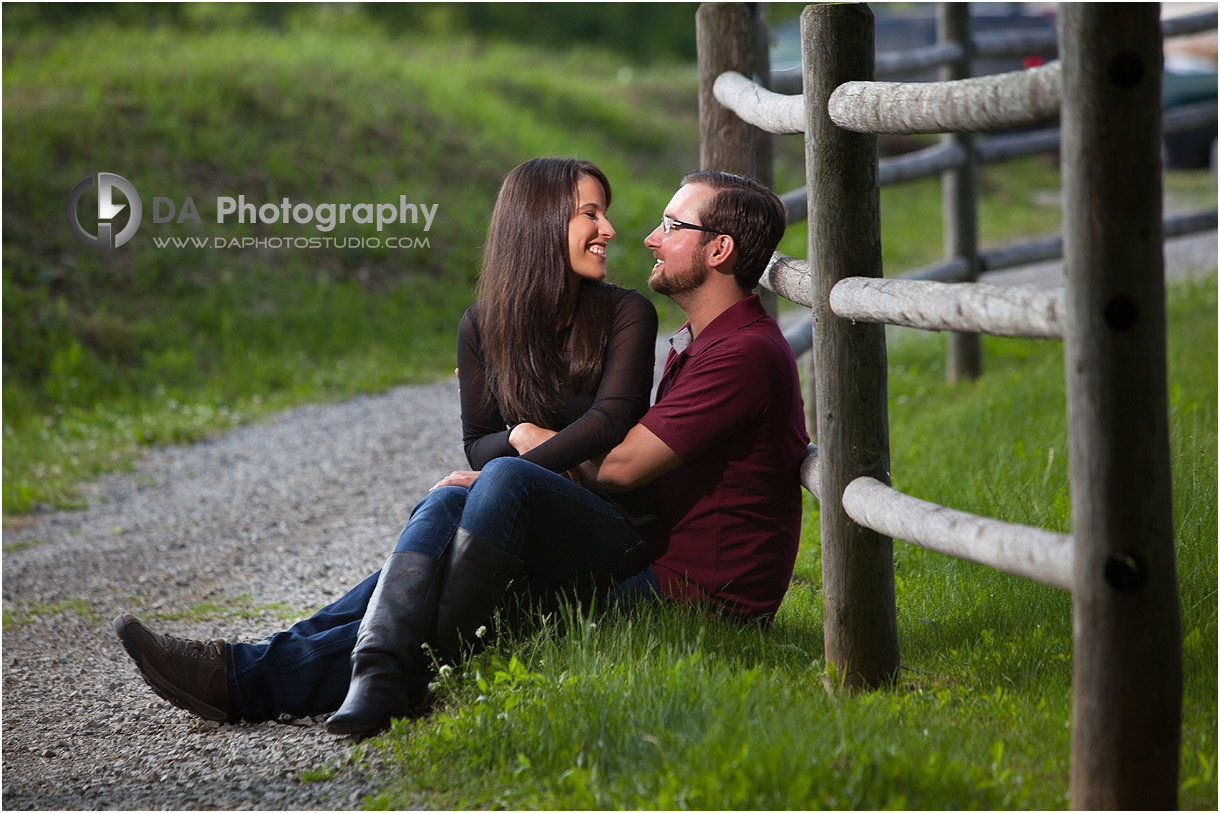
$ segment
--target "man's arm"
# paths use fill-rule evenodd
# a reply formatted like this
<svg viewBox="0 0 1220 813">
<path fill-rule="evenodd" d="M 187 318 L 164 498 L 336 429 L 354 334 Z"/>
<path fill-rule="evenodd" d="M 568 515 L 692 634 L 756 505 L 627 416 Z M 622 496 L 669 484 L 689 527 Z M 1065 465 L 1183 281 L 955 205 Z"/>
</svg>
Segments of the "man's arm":
<svg viewBox="0 0 1220 813">
<path fill-rule="evenodd" d="M 580 480 L 586 487 L 606 493 L 629 491 L 644 485 L 682 464 L 683 460 L 650 430 L 642 424 L 637 424 L 629 432 L 623 442 L 604 455 L 582 464 L 578 469 Z"/>
</svg>

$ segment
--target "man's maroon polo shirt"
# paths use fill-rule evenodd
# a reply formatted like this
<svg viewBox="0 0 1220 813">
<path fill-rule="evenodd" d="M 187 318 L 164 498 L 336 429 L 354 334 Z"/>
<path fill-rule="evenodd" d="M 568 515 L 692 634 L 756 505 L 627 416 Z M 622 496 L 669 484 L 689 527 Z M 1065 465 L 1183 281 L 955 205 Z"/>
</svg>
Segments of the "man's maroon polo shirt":
<svg viewBox="0 0 1220 813">
<path fill-rule="evenodd" d="M 658 389 L 658 401 L 640 421 L 685 462 L 655 482 L 663 523 L 669 531 L 662 555 L 652 564 L 663 591 L 673 598 L 702 600 L 744 617 L 774 617 L 790 582 L 798 546 L 802 505 L 798 471 L 809 441 L 794 357 L 775 320 L 767 314 L 755 294 L 722 312 L 684 351 L 671 350 Z"/>
</svg>

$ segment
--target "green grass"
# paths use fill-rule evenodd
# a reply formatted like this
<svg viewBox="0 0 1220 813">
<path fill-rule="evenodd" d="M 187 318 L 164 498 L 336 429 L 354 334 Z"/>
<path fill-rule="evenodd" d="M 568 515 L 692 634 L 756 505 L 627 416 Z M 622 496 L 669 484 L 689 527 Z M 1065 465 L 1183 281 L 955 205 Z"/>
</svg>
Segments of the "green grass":
<svg viewBox="0 0 1220 813">
<path fill-rule="evenodd" d="M 431 717 L 402 723 L 374 743 L 395 764 L 381 791 L 365 800 L 368 808 L 649 809 L 986 809 L 1067 807 L 1071 697 L 1071 598 L 1062 591 L 895 542 L 895 568 L 903 671 L 896 687 L 871 693 L 845 692 L 825 678 L 816 501 L 808 499 L 796 578 L 771 633 L 710 619 L 673 607 L 602 617 L 568 610 L 525 632 L 507 636 L 437 683 L 441 704 Z M 891 437 L 895 484 L 909 493 L 967 511 L 1062 531 L 1070 530 L 1061 344 L 985 338 L 988 373 L 976 383 L 951 386 L 942 381 L 943 337 L 906 334 L 890 344 Z M 1180 804 L 1188 809 L 1216 808 L 1216 581 L 1216 278 L 1172 286 L 1169 299 L 1172 445 L 1185 672 Z"/>
<path fill-rule="evenodd" d="M 91 604 L 84 599 L 74 598 L 51 603 L 41 602 L 26 602 L 18 597 L 13 599 L 13 609 L 3 611 L 3 629 L 6 631 L 19 625 L 30 623 L 41 617 L 70 613 L 76 615 L 92 625 L 99 621 L 99 616 Z"/>
<path fill-rule="evenodd" d="M 252 596 L 246 595 L 227 599 L 225 603 L 202 601 L 183 608 L 149 613 L 151 618 L 162 621 L 198 623 L 219 619 L 272 619 L 278 622 L 292 622 L 300 617 L 300 611 L 282 603 L 256 604 Z M 41 602 L 30 602 L 20 597 L 12 597 L 12 610 L 4 610 L 3 629 L 31 622 L 40 617 L 56 614 L 72 613 L 92 624 L 97 622 L 107 610 L 84 599 L 74 598 L 51 603 Z M 146 600 L 136 595 L 127 598 L 132 606 L 143 606 Z M 32 544 L 12 546 L 12 551 L 41 544 L 36 540 L 31 540 Z M 10 546 L 5 546 L 4 553 L 10 552 Z"/>
<path fill-rule="evenodd" d="M 226 599 L 224 603 L 210 602 L 200 602 L 180 610 L 156 612 L 152 617 L 162 621 L 186 621 L 190 623 L 197 623 L 219 619 L 228 619 L 239 618 L 246 619 L 270 617 L 282 621 L 293 621 L 300 617 L 300 613 L 288 605 L 281 603 L 256 604 L 252 596 L 246 595 Z"/>
<path fill-rule="evenodd" d="M 437 379 L 452 370 L 455 326 L 472 295 L 488 215 L 501 179 L 516 163 L 540 155 L 575 155 L 599 162 L 617 187 L 611 215 L 620 236 L 612 248 L 611 280 L 642 288 L 652 262 L 642 243 L 681 174 L 698 161 L 694 67 L 667 65 L 621 73 L 623 58 L 585 48 L 563 56 L 519 46 L 393 37 L 369 30 L 220 30 L 209 33 L 100 26 L 61 35 L 30 33 L 6 38 L 4 82 L 4 511 L 77 506 L 76 481 L 126 464 L 148 444 L 193 440 L 289 406 Z M 252 201 L 346 202 L 407 200 L 439 206 L 428 234 L 409 226 L 397 235 L 428 239 L 428 246 L 407 251 L 359 248 L 266 250 L 156 247 L 154 237 L 321 237 L 313 226 L 217 223 L 216 197 L 242 194 Z M 100 170 L 116 172 L 134 183 L 144 202 L 145 220 L 133 241 L 113 252 L 76 244 L 63 222 L 66 195 L 78 180 Z M 152 196 L 171 197 L 180 206 L 189 194 L 203 222 L 153 223 Z M 387 237 L 372 225 L 349 224 L 329 233 L 335 237 Z"/>
</svg>

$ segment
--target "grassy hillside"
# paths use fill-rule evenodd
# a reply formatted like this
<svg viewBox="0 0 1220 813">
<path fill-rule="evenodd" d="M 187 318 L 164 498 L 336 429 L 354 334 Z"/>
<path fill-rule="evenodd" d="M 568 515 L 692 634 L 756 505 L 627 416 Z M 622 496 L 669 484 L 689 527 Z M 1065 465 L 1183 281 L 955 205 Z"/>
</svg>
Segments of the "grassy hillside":
<svg viewBox="0 0 1220 813">
<path fill-rule="evenodd" d="M 435 378 L 452 368 L 454 331 L 477 275 L 486 220 L 502 176 L 519 162 L 540 155 L 573 155 L 599 162 L 616 186 L 611 214 L 620 236 L 611 247 L 611 280 L 641 288 L 652 260 L 641 244 L 682 173 L 697 162 L 693 68 L 630 70 L 618 58 L 584 49 L 564 55 L 505 45 L 414 40 L 369 33 L 237 31 L 194 33 L 104 27 L 76 33 L 6 38 L 4 70 L 4 504 L 7 512 L 70 502 L 73 479 L 125 458 L 139 444 L 187 439 L 280 406 Z M 431 229 L 351 224 L 323 233 L 312 225 L 217 222 L 217 197 L 240 195 L 255 203 L 411 202 L 438 206 Z M 77 244 L 65 226 L 66 197 L 77 181 L 102 170 L 131 180 L 144 202 L 143 225 L 129 244 L 108 252 Z M 214 248 L 214 239 L 332 237 L 351 241 L 395 235 L 428 240 L 414 248 Z M 171 198 L 179 208 L 190 195 L 202 222 L 153 222 L 153 197 Z M 157 248 L 164 238 L 203 238 L 207 248 Z M 82 222 L 97 208 L 95 193 L 80 205 Z"/>
<path fill-rule="evenodd" d="M 6 16 L 4 59 L 3 506 L 5 514 L 75 505 L 77 481 L 126 462 L 146 444 L 191 440 L 286 406 L 434 379 L 452 369 L 454 329 L 476 279 L 486 220 L 501 177 L 518 162 L 540 155 L 576 155 L 602 164 L 616 188 L 611 215 L 619 235 L 611 249 L 611 280 L 642 289 L 652 260 L 642 244 L 681 175 L 697 163 L 696 83 L 692 64 L 630 65 L 624 57 L 574 44 L 568 51 L 388 32 L 361 16 L 318 11 L 281 28 L 212 27 L 213 7 L 188 6 L 191 28 L 106 25 L 113 7 L 73 30 L 42 32 L 21 14 Z M 1058 229 L 1057 175 L 1053 162 L 1033 159 L 983 170 L 982 241 L 987 245 Z M 79 181 L 100 171 L 117 173 L 133 183 L 144 203 L 144 220 L 132 241 L 111 252 L 85 246 L 72 239 L 64 219 L 68 194 Z M 218 198 L 240 196 L 253 204 L 407 202 L 437 207 L 431 228 L 348 223 L 321 232 L 312 224 L 218 222 Z M 890 273 L 930 262 L 940 255 L 938 183 L 932 180 L 882 190 L 883 252 Z M 804 183 L 801 138 L 776 139 L 776 186 L 785 190 Z M 230 247 L 234 240 L 303 240 L 342 239 L 344 247 Z M 794 224 L 781 249 L 805 256 L 805 224 Z M 1214 183 L 1205 174 L 1175 182 L 1214 200 Z M 91 191 L 78 206 L 82 222 L 92 231 L 98 197 Z M 190 197 L 200 222 L 168 216 L 163 197 L 180 213 Z M 371 247 L 366 241 L 393 237 L 418 241 L 409 248 Z M 664 324 L 681 317 L 667 300 L 655 296 Z"/>
</svg>

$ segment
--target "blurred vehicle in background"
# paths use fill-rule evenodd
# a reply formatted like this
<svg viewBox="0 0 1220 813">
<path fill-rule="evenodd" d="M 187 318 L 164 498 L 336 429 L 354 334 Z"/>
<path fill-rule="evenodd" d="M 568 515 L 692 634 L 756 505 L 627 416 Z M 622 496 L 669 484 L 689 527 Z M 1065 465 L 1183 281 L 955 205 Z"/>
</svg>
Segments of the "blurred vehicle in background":
<svg viewBox="0 0 1220 813">
<path fill-rule="evenodd" d="M 1164 65 L 1162 83 L 1162 104 L 1165 110 L 1209 101 L 1216 102 L 1218 95 L 1217 72 L 1217 31 L 1213 29 L 1202 33 L 1166 39 L 1164 49 Z M 1209 167 L 1216 172 L 1216 154 L 1217 132 L 1214 124 L 1210 127 L 1166 136 L 1164 140 L 1164 161 L 1167 169 L 1189 169 Z M 1205 11 L 1216 12 L 1217 3 L 1164 3 L 1162 7 L 1162 18 L 1172 18 Z"/>
<path fill-rule="evenodd" d="M 875 49 L 878 54 L 906 51 L 935 45 L 937 38 L 937 3 L 869 3 L 875 19 Z M 1043 34 L 1050 43 L 1052 54 L 1056 28 L 1054 3 L 990 2 L 970 3 L 972 32 L 976 38 L 1008 37 Z M 799 20 L 788 20 L 772 29 L 771 67 L 773 71 L 789 70 L 801 66 Z M 989 75 L 1038 65 L 1046 60 L 1041 52 L 1012 57 L 976 59 L 972 72 L 975 76 Z M 936 81 L 937 72 L 935 68 L 918 72 L 902 74 L 901 81 Z"/>
</svg>

